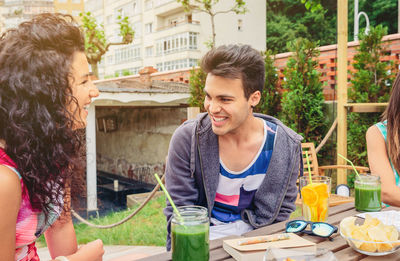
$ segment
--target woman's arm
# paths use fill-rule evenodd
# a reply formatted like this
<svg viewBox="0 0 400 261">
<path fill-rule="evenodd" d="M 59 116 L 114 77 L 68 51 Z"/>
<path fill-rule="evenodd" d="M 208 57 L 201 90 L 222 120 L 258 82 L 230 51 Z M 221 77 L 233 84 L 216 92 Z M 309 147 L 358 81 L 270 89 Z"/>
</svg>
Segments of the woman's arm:
<svg viewBox="0 0 400 261">
<path fill-rule="evenodd" d="M 45 235 L 46 241 L 50 254 L 53 259 L 59 256 L 65 256 L 71 261 L 101 261 L 104 253 L 103 245 L 101 240 L 97 240 L 82 246 L 78 249 L 77 244 L 76 236 L 71 217 L 70 212 L 66 212 L 64 211 L 60 217 L 50 228 L 46 230 Z M 68 204 L 70 207 L 70 191 L 71 190 L 67 189 L 67 194 L 65 197 L 65 204 Z"/>
<path fill-rule="evenodd" d="M 382 185 L 382 191 L 381 193 L 383 202 L 392 206 L 400 206 L 400 188 L 396 186 L 395 176 L 390 163 L 386 148 L 386 144 L 384 139 L 378 128 L 375 126 L 371 126 L 368 130 L 366 135 L 368 158 L 370 169 L 372 174 L 380 176 L 381 181 Z"/>
<path fill-rule="evenodd" d="M 75 232 L 71 218 L 66 215 L 67 214 L 62 214 L 60 218 L 56 221 L 54 223 L 50 228 L 46 230 L 45 235 L 46 241 L 51 257 L 54 258 L 58 256 L 66 256 L 71 255 L 77 252 L 77 242 Z"/>
<path fill-rule="evenodd" d="M 46 241 L 50 254 L 53 259 L 59 256 L 65 256 L 71 261 L 101 261 L 104 253 L 103 245 L 101 240 L 97 240 L 84 245 L 77 249 L 77 244 L 76 237 L 72 221 L 70 217 L 66 221 L 66 217 L 61 216 L 45 233 Z"/>
<path fill-rule="evenodd" d="M 20 181 L 16 173 L 15 173 L 6 166 L 0 165 L 0 260 L 10 261 L 14 260 L 16 245 L 15 247 L 16 235 L 16 223 L 18 212 L 20 207 L 21 199 L 21 188 Z"/>
</svg>

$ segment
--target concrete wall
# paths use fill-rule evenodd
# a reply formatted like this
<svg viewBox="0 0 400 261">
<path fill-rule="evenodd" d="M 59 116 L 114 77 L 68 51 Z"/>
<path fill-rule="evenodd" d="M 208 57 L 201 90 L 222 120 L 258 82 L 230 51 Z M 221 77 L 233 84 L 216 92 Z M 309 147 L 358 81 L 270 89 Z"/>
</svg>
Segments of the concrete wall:
<svg viewBox="0 0 400 261">
<path fill-rule="evenodd" d="M 154 173 L 163 174 L 170 138 L 175 130 L 186 118 L 186 108 L 176 108 L 172 107 L 166 108 L 149 107 L 151 108 L 119 107 L 114 108 L 106 107 L 96 107 L 96 118 L 113 115 L 116 116 L 118 127 L 117 131 L 106 133 L 97 130 L 96 134 L 97 154 L 97 170 L 124 176 L 139 181 L 155 184 Z"/>
</svg>

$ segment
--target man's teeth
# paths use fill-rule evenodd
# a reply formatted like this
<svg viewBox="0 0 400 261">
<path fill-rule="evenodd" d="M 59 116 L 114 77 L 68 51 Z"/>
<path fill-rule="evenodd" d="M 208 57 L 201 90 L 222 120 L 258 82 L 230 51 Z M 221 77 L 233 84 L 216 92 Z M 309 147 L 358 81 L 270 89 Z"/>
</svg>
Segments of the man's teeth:
<svg viewBox="0 0 400 261">
<path fill-rule="evenodd" d="M 215 118 L 214 116 L 214 120 L 217 122 L 221 122 L 222 121 L 226 119 L 224 118 Z"/>
</svg>

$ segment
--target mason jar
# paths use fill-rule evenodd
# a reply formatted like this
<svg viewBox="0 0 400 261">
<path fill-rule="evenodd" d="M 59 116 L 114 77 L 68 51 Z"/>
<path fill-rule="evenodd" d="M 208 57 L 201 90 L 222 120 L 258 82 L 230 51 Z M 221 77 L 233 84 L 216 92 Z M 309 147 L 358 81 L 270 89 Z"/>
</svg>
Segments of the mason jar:
<svg viewBox="0 0 400 261">
<path fill-rule="evenodd" d="M 371 212 L 380 211 L 382 207 L 381 196 L 381 182 L 379 176 L 371 175 L 357 175 L 354 183 L 355 191 L 355 206 L 356 210 L 360 211 L 364 211 Z"/>
<path fill-rule="evenodd" d="M 178 208 L 180 216 L 174 212 L 172 217 L 171 226 L 172 254 L 172 261 L 184 261 L 188 260 L 195 261 L 209 261 L 209 220 L 207 208 L 199 206 L 183 206 Z"/>
</svg>

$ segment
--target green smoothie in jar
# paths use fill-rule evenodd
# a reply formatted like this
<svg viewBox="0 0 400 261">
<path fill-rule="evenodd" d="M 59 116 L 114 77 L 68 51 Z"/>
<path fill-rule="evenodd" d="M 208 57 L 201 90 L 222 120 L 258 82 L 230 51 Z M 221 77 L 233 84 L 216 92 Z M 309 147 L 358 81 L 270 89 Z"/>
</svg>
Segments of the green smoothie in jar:
<svg viewBox="0 0 400 261">
<path fill-rule="evenodd" d="M 178 208 L 180 216 L 173 212 L 171 226 L 172 261 L 176 261 L 209 261 L 209 225 L 208 212 L 206 208 L 199 206 L 184 206 Z"/>
<path fill-rule="evenodd" d="M 356 210 L 361 211 L 371 212 L 380 211 L 382 207 L 381 196 L 381 184 L 379 176 L 367 175 L 361 175 L 358 177 L 356 177 L 355 184 L 355 206 Z"/>
</svg>

